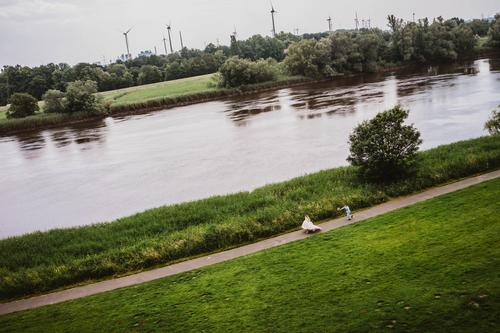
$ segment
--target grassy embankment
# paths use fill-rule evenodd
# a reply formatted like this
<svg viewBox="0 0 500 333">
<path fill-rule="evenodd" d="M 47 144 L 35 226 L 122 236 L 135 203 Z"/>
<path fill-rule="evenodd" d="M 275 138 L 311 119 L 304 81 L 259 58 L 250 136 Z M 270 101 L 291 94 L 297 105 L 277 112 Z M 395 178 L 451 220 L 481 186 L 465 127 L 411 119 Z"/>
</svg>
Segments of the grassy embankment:
<svg viewBox="0 0 500 333">
<path fill-rule="evenodd" d="M 0 107 L 0 135 L 35 129 L 47 128 L 53 126 L 66 124 L 104 117 L 108 115 L 140 112 L 152 110 L 157 110 L 177 106 L 202 102 L 227 96 L 240 95 L 308 81 L 306 78 L 284 76 L 275 81 L 252 85 L 231 89 L 219 88 L 215 87 L 214 74 L 200 76 L 127 88 L 100 93 L 109 107 L 108 113 L 104 115 L 98 115 L 79 113 L 71 115 L 63 114 L 49 114 L 43 113 L 43 102 L 39 103 L 41 111 L 32 116 L 19 119 L 6 119 L 5 114 L 7 107 Z"/>
<path fill-rule="evenodd" d="M 500 324 L 500 222 L 498 218 L 500 189 L 500 178 L 336 230 L 296 242 L 216 265 L 143 284 L 81 299 L 0 317 L 0 332 L 308 332 L 483 332 L 497 332 Z"/>
<path fill-rule="evenodd" d="M 388 185 L 365 184 L 356 177 L 356 170 L 352 167 L 337 168 L 316 173 L 260 188 L 254 191 L 216 197 L 198 201 L 154 209 L 109 223 L 33 234 L 0 240 L 0 299 L 4 300 L 48 291 L 90 281 L 128 273 L 243 244 L 295 229 L 300 225 L 304 214 L 309 214 L 315 221 L 339 216 L 335 208 L 345 203 L 358 209 L 386 201 L 391 197 L 407 194 L 449 181 L 500 167 L 500 136 L 495 136 L 460 142 L 439 147 L 419 154 L 419 166 L 416 176 Z"/>
</svg>

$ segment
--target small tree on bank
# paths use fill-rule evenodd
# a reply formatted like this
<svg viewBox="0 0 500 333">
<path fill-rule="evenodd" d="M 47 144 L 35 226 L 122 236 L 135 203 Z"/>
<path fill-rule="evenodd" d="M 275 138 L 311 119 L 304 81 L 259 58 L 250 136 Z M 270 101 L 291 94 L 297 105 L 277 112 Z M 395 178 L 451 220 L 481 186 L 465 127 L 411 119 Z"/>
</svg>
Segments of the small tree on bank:
<svg viewBox="0 0 500 333">
<path fill-rule="evenodd" d="M 360 167 L 360 171 L 364 176 L 374 180 L 386 181 L 395 178 L 399 178 L 409 172 L 412 168 L 416 160 L 416 156 L 419 146 L 422 142 L 419 131 L 412 125 L 405 125 L 404 122 L 408 117 L 409 111 L 405 110 L 399 105 L 393 108 L 377 114 L 373 119 L 363 122 L 357 126 L 349 137 L 350 149 L 350 153 L 348 160 L 352 165 Z"/>
<path fill-rule="evenodd" d="M 491 135 L 495 135 L 500 133 L 500 111 L 494 110 L 491 115 L 491 116 L 485 124 L 485 128 Z"/>
<path fill-rule="evenodd" d="M 277 62 L 272 59 L 254 61 L 243 59 L 235 56 L 228 59 L 219 69 L 219 79 L 218 86 L 227 88 L 238 87 L 244 85 L 253 84 L 275 80 L 278 76 Z"/>
<path fill-rule="evenodd" d="M 58 90 L 51 89 L 46 92 L 43 96 L 44 106 L 43 108 L 45 113 L 62 113 L 66 112 L 66 107 L 65 94 Z"/>
<path fill-rule="evenodd" d="M 6 114 L 7 118 L 21 118 L 26 117 L 32 115 L 39 110 L 38 102 L 36 98 L 35 98 L 29 94 L 25 93 L 16 93 L 11 96 L 9 100 L 10 106 Z"/>
<path fill-rule="evenodd" d="M 100 97 L 96 95 L 97 91 L 97 85 L 95 81 L 88 80 L 86 81 L 77 81 L 69 83 L 67 88 L 66 95 L 66 112 L 73 113 L 77 112 L 96 113 L 100 113 L 104 112 L 104 107 Z"/>
</svg>

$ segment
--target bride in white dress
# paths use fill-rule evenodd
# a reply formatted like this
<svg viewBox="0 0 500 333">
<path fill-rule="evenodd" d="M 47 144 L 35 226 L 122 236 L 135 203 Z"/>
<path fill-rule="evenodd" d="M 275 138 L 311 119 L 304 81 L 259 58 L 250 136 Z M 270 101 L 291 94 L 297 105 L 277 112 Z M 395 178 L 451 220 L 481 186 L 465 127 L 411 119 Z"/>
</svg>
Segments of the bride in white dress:
<svg viewBox="0 0 500 333">
<path fill-rule="evenodd" d="M 307 214 L 302 224 L 302 229 L 307 233 L 312 233 L 317 232 L 322 230 L 322 228 L 313 224 L 309 216 Z"/>
</svg>

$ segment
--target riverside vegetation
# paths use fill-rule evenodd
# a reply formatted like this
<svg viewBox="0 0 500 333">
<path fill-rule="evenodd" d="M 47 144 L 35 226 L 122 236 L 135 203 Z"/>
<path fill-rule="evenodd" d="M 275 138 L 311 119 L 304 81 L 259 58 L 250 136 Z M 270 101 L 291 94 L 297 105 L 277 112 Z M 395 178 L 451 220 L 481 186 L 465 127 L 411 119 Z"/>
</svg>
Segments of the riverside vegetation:
<svg viewBox="0 0 500 333">
<path fill-rule="evenodd" d="M 357 168 L 352 166 L 327 170 L 260 188 L 253 191 L 214 197 L 203 200 L 153 209 L 109 223 L 37 233 L 0 240 L 0 299 L 5 300 L 44 292 L 77 284 L 129 273 L 236 246 L 296 229 L 305 213 L 317 221 L 339 216 L 335 208 L 346 203 L 356 210 L 386 201 L 392 197 L 408 194 L 464 177 L 500 168 L 500 137 L 495 135 L 442 146 L 416 154 L 415 172 L 406 178 L 390 183 L 367 183 L 358 176 Z"/>
<path fill-rule="evenodd" d="M 0 317 L 0 332 L 95 332 L 99 331 L 110 332 L 319 332 L 332 331 L 357 333 L 390 330 L 398 332 L 497 332 L 500 324 L 500 278 L 498 271 L 500 252 L 500 226 L 498 219 L 500 188 L 499 178 L 313 237 L 212 266 L 138 285 L 63 303 Z"/>
<path fill-rule="evenodd" d="M 124 97 L 121 101 L 108 99 L 107 114 L 133 112 L 156 109 L 197 102 L 220 97 L 288 85 L 295 82 L 302 82 L 306 79 L 328 79 L 342 74 L 373 72 L 386 68 L 410 64 L 446 63 L 473 56 L 486 48 L 497 49 L 500 45 L 500 15 L 496 16 L 494 21 L 474 20 L 469 22 L 456 18 L 445 20 L 439 17 L 430 22 L 427 18 L 412 22 L 407 22 L 390 15 L 388 19 L 389 32 L 378 29 L 365 29 L 327 33 L 296 35 L 282 32 L 273 38 L 256 35 L 244 41 L 233 41 L 230 46 L 220 46 L 208 45 L 203 51 L 184 49 L 168 56 L 143 55 L 131 60 L 104 66 L 81 63 L 72 67 L 65 64 L 41 66 L 34 68 L 18 66 L 6 66 L 0 73 L 0 105 L 6 104 L 12 94 L 18 92 L 29 93 L 39 99 L 49 90 L 56 90 L 63 94 L 71 82 L 93 80 L 99 92 L 147 84 L 153 85 L 138 88 L 134 93 L 130 90 L 118 90 L 108 95 L 121 96 L 133 95 L 137 97 L 133 102 Z M 43 111 L 22 120 L 18 119 L 7 121 L 0 110 L 0 133 L 7 133 L 62 123 L 80 121 L 86 117 L 96 117 L 95 113 L 77 112 L 76 116 L 54 116 Z M 213 82 L 206 82 L 206 75 L 190 81 L 177 81 L 172 84 L 154 85 L 159 82 L 217 72 L 217 79 Z M 192 84 L 194 89 L 179 92 Z"/>
</svg>

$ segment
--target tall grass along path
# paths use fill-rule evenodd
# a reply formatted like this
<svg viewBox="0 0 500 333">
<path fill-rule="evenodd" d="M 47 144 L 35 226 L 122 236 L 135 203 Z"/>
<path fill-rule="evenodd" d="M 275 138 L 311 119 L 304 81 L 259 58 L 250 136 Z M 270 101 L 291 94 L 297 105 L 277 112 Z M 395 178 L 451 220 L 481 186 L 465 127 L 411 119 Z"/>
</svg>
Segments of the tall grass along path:
<svg viewBox="0 0 500 333">
<path fill-rule="evenodd" d="M 419 153 L 417 167 L 413 175 L 389 184 L 367 183 L 360 178 L 355 167 L 343 167 L 326 170 L 244 192 L 214 197 L 197 201 L 156 208 L 111 222 L 66 229 L 56 229 L 45 232 L 38 232 L 0 240 L 0 302 L 7 302 L 24 297 L 33 296 L 128 275 L 247 244 L 296 230 L 306 213 L 315 221 L 325 221 L 338 217 L 339 213 L 336 208 L 346 204 L 357 210 L 374 206 L 398 197 L 415 193 L 467 177 L 500 169 L 500 136 L 496 135 L 458 142 Z"/>
<path fill-rule="evenodd" d="M 311 237 L 300 231 L 296 231 L 248 245 L 164 267 L 124 277 L 44 295 L 12 302 L 0 304 L 0 314 L 6 314 L 71 300 L 142 283 L 215 264 L 281 245 Z M 434 188 L 414 195 L 398 198 L 362 211 L 356 212 L 354 220 L 348 221 L 344 218 L 338 218 L 321 224 L 324 232 L 357 222 L 426 200 L 448 193 L 456 191 L 479 183 L 500 177 L 500 169 L 493 172 L 473 177 L 443 186 Z"/>
</svg>

